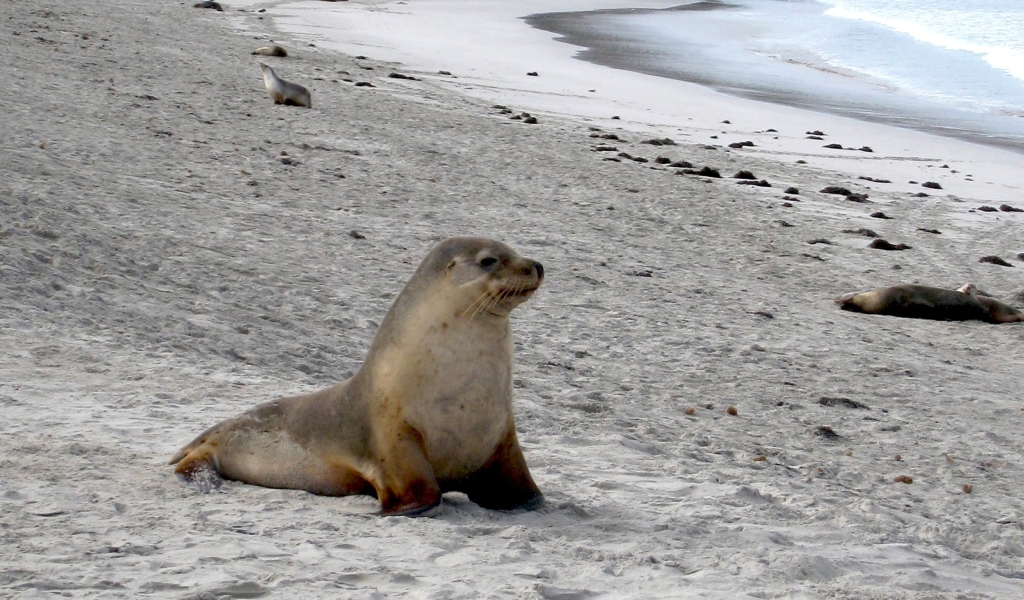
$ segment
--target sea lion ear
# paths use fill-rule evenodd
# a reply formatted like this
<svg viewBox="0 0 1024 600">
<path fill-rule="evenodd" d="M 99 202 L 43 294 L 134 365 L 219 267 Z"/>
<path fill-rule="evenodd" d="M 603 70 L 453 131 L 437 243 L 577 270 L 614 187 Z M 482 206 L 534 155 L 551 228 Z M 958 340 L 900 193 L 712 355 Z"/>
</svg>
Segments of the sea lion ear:
<svg viewBox="0 0 1024 600">
<path fill-rule="evenodd" d="M 457 264 L 457 260 L 456 259 L 452 259 L 448 264 L 446 268 L 447 271 L 452 271 L 450 270 L 454 269 Z"/>
</svg>

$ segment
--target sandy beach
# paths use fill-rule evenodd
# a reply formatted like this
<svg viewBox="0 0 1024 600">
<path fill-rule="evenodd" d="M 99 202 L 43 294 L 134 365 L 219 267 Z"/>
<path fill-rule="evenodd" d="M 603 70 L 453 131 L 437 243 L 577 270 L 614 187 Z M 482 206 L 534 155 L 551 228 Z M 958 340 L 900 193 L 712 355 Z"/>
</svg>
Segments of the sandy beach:
<svg viewBox="0 0 1024 600">
<path fill-rule="evenodd" d="M 338 24 L 359 22 L 367 32 L 435 26 L 449 3 L 226 3 L 224 12 L 138 0 L 1 2 L 0 125 L 0 508 L 0 594 L 7 597 L 170 598 L 1014 598 L 1024 595 L 1024 443 L 1020 441 L 1023 326 L 925 321 L 843 313 L 831 301 L 839 294 L 902 282 L 955 288 L 969 281 L 1016 307 L 1023 304 L 1021 213 L 978 210 L 981 206 L 1022 208 L 1020 155 L 937 137 L 724 96 L 681 82 L 657 82 L 572 60 L 574 49 L 518 21 L 541 2 L 468 4 L 454 28 L 514 17 L 498 34 L 520 63 L 478 73 L 467 51 L 435 64 L 423 38 L 418 60 L 384 39 L 342 47 L 296 21 L 299 11 L 333 11 Z M 208 425 L 269 399 L 325 388 L 356 371 L 387 308 L 426 252 L 445 236 L 491 236 L 544 263 L 547 280 L 535 297 L 514 312 L 516 424 L 526 458 L 548 504 L 536 513 L 487 511 L 452 493 L 434 518 L 382 518 L 373 498 L 335 498 L 228 483 L 222 493 L 202 495 L 179 484 L 166 460 Z M 313 93 L 313 109 L 277 106 L 267 97 L 253 50 L 272 40 L 288 49 L 288 58 L 259 58 Z M 718 169 L 721 179 L 680 174 L 657 157 Z M 866 204 L 819 192 L 828 185 L 868 194 Z M 890 253 L 866 247 L 875 235 L 912 249 Z M 738 185 L 740 169 L 772 186 Z M 648 86 L 641 106 L 621 86 Z M 828 142 L 871 151 L 823 149 Z M 1011 267 L 979 262 L 992 254 Z"/>
</svg>

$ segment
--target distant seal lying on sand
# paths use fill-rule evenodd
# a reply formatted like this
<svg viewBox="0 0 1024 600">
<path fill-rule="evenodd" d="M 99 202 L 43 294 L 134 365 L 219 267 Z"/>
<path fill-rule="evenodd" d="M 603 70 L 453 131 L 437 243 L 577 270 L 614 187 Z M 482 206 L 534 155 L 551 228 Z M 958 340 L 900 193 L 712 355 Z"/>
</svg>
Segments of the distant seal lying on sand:
<svg viewBox="0 0 1024 600">
<path fill-rule="evenodd" d="M 993 323 L 1006 323 L 1024 321 L 1023 313 L 993 298 L 980 294 L 974 284 L 967 284 L 958 290 L 952 290 L 919 285 L 904 284 L 857 293 L 845 294 L 834 301 L 844 310 L 902 317 L 941 320 L 978 320 Z"/>
<path fill-rule="evenodd" d="M 263 63 L 259 63 L 263 76 L 266 89 L 268 93 L 276 104 L 281 104 L 307 107 L 311 107 L 311 96 L 309 91 L 304 87 L 300 85 L 285 81 L 279 78 L 269 66 Z"/>
<path fill-rule="evenodd" d="M 287 57 L 288 55 L 286 50 L 282 47 L 278 45 L 271 45 L 269 46 L 259 47 L 252 52 L 253 55 L 257 55 L 277 57 Z"/>
<path fill-rule="evenodd" d="M 265 403 L 210 428 L 172 457 L 178 476 L 205 491 L 219 485 L 222 477 L 267 487 L 299 489 L 323 495 L 376 494 L 386 515 L 415 515 L 439 505 L 443 491 L 461 491 L 482 507 L 502 510 L 539 507 L 544 499 L 530 474 L 515 433 L 512 402 L 512 343 L 508 313 L 538 290 L 544 275 L 542 264 L 517 255 L 510 247 L 490 239 L 459 237 L 442 241 L 426 256 L 385 317 L 357 374 L 326 390 Z"/>
</svg>

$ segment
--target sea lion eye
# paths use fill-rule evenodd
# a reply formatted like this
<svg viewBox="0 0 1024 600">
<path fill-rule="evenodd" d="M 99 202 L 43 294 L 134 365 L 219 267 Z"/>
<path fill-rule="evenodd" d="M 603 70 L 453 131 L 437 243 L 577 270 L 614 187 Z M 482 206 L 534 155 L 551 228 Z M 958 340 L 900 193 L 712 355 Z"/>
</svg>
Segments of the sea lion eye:
<svg viewBox="0 0 1024 600">
<path fill-rule="evenodd" d="M 498 261 L 495 257 L 487 257 L 480 260 L 480 266 L 486 269 L 489 269 L 495 265 Z"/>
</svg>

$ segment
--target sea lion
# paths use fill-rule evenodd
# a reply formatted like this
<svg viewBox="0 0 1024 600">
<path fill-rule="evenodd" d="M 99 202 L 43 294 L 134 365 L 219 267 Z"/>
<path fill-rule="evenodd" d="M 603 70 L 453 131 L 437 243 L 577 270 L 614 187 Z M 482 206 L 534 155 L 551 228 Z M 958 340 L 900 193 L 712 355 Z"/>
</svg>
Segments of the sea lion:
<svg viewBox="0 0 1024 600">
<path fill-rule="evenodd" d="M 900 317 L 958 321 L 977 320 L 992 323 L 1010 323 L 1024 320 L 1023 313 L 989 296 L 980 294 L 974 284 L 967 284 L 957 290 L 952 290 L 927 286 L 903 284 L 864 292 L 847 294 L 835 299 L 836 303 L 844 310 L 874 314 L 880 314 Z"/>
<path fill-rule="evenodd" d="M 269 66 L 263 63 L 259 63 L 263 76 L 266 89 L 268 93 L 276 104 L 281 104 L 307 107 L 311 107 L 311 96 L 309 91 L 303 86 L 280 79 Z"/>
<path fill-rule="evenodd" d="M 211 427 L 170 459 L 181 479 L 206 491 L 219 485 L 222 477 L 267 487 L 298 489 L 325 495 L 376 494 L 385 515 L 416 515 L 437 507 L 445 491 L 461 491 L 482 507 L 503 510 L 540 507 L 544 499 L 531 476 L 516 437 L 512 403 L 513 348 L 508 314 L 541 286 L 545 271 L 539 262 L 519 256 L 508 246 L 486 238 L 458 237 L 445 240 L 429 252 L 386 315 L 357 374 L 326 390 L 265 403 Z"/>
<path fill-rule="evenodd" d="M 288 55 L 286 50 L 282 47 L 278 45 L 271 45 L 269 46 L 259 47 L 252 52 L 253 55 L 258 55 L 276 57 L 287 57 Z"/>
</svg>

